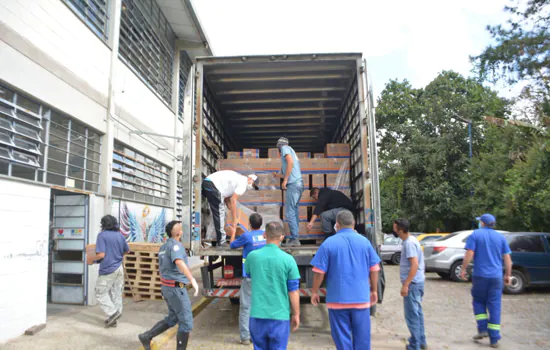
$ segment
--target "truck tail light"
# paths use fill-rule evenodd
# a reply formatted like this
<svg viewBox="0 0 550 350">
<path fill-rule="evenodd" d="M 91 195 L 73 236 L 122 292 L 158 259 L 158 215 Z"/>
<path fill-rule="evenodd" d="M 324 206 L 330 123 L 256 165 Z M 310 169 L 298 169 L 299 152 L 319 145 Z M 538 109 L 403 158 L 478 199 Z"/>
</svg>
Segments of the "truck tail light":
<svg viewBox="0 0 550 350">
<path fill-rule="evenodd" d="M 447 248 L 443 246 L 436 246 L 434 247 L 433 248 L 433 253 L 439 253 L 445 250 Z"/>
</svg>

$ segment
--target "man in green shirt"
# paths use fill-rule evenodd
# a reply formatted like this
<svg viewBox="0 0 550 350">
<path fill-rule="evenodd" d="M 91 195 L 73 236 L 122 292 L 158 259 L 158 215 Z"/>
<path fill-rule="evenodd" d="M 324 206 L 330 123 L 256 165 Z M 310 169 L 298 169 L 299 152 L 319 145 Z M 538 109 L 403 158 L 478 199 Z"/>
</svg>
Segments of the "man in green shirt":
<svg viewBox="0 0 550 350">
<path fill-rule="evenodd" d="M 298 329 L 300 321 L 300 307 L 299 290 L 300 274 L 294 258 L 279 248 L 284 236 L 284 230 L 282 224 L 277 222 L 271 222 L 266 225 L 265 233 L 266 247 L 253 251 L 247 256 L 245 268 L 246 274 L 250 276 L 252 289 L 250 320 L 250 333 L 255 349 L 287 349 L 288 341 L 291 326 L 293 332 Z M 290 303 L 292 308 L 292 317 L 290 307 Z"/>
</svg>

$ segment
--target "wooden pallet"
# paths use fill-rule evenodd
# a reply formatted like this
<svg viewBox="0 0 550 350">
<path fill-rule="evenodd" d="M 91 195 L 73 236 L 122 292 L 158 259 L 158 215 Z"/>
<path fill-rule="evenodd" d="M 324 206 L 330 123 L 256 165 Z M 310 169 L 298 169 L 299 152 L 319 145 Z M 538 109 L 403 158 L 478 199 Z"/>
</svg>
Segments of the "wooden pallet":
<svg viewBox="0 0 550 350">
<path fill-rule="evenodd" d="M 162 300 L 160 277 L 158 259 L 158 252 L 160 245 L 154 244 L 147 244 L 135 243 L 130 246 L 131 252 L 125 255 L 124 262 L 126 276 L 124 290 L 124 297 L 131 297 L 135 300 Z"/>
</svg>

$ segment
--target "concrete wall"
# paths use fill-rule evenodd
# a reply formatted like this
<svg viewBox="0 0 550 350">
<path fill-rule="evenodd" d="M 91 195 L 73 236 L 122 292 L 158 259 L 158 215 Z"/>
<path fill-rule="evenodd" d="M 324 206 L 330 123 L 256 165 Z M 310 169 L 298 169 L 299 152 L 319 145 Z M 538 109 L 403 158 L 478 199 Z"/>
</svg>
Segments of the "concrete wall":
<svg viewBox="0 0 550 350">
<path fill-rule="evenodd" d="M 88 237 L 88 244 L 95 244 L 99 233 L 101 231 L 100 220 L 107 213 L 104 209 L 104 197 L 93 195 L 89 195 L 89 214 Z M 99 264 L 87 265 L 88 270 L 87 287 L 87 305 L 96 305 L 95 289 L 99 268 Z"/>
<path fill-rule="evenodd" d="M 2 225 L 0 232 L 0 343 L 22 334 L 26 329 L 46 322 L 49 223 L 50 189 L 46 187 L 0 178 L 0 221 Z"/>
</svg>

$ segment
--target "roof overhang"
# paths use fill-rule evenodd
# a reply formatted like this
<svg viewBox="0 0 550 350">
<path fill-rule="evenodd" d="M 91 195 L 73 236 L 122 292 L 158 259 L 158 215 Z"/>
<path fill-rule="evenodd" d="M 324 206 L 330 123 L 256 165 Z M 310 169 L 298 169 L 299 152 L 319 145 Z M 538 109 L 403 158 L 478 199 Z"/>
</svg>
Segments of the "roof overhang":
<svg viewBox="0 0 550 350">
<path fill-rule="evenodd" d="M 177 38 L 176 47 L 180 50 L 186 50 L 192 60 L 200 56 L 212 56 L 213 52 L 205 32 L 190 0 L 156 0 L 163 13 L 173 30 Z"/>
</svg>

